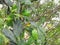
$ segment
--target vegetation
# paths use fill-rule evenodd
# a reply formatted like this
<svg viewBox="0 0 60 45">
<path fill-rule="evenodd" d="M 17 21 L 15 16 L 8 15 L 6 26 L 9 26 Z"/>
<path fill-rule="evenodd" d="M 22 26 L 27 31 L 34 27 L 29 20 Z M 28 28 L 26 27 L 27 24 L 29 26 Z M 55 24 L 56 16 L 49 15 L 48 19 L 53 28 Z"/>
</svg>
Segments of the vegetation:
<svg viewBox="0 0 60 45">
<path fill-rule="evenodd" d="M 16 0 L 10 1 L 8 0 L 6 3 L 6 0 L 4 4 L 4 1 L 2 4 L 3 6 L 0 10 L 0 45 L 59 45 L 60 43 L 60 4 L 59 0 L 57 5 L 54 1 L 55 0 L 44 0 L 42 3 L 42 0 Z M 6 5 L 7 3 L 8 5 Z M 4 6 L 5 4 L 6 6 Z M 11 5 L 13 6 L 10 6 Z"/>
</svg>

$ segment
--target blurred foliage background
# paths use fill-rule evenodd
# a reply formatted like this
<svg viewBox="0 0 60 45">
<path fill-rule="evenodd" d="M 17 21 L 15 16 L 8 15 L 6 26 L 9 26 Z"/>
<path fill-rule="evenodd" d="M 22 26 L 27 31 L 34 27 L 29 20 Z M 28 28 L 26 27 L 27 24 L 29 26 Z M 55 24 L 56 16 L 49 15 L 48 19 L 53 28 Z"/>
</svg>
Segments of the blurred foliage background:
<svg viewBox="0 0 60 45">
<path fill-rule="evenodd" d="M 0 45 L 60 45 L 60 0 L 0 0 Z"/>
</svg>

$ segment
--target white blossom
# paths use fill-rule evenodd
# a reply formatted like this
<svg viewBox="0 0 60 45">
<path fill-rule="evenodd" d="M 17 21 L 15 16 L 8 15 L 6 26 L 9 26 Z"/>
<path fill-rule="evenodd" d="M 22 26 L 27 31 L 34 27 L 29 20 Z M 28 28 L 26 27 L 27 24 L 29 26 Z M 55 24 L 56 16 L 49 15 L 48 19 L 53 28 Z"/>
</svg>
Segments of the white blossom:
<svg viewBox="0 0 60 45">
<path fill-rule="evenodd" d="M 0 11 L 1 9 L 3 6 L 4 5 L 0 4 Z"/>
</svg>

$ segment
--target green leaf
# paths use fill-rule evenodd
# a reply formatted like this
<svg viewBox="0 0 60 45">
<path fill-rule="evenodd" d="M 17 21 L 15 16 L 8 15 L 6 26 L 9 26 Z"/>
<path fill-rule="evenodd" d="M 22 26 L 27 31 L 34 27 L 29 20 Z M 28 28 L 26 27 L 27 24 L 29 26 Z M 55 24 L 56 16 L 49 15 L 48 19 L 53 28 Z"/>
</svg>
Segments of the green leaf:
<svg viewBox="0 0 60 45">
<path fill-rule="evenodd" d="M 46 41 L 45 38 L 45 31 L 41 26 L 37 27 L 39 39 L 38 37 L 38 40 L 42 41 L 38 44 L 44 45 L 45 41 Z"/>
<path fill-rule="evenodd" d="M 25 16 L 29 16 L 31 12 L 30 10 L 25 10 L 21 13 Z"/>
<path fill-rule="evenodd" d="M 0 35 L 0 45 L 4 45 L 5 43 L 4 39 L 2 35 Z"/>
<path fill-rule="evenodd" d="M 4 20 L 0 18 L 0 27 L 1 29 L 4 23 Z"/>
<path fill-rule="evenodd" d="M 25 44 L 27 45 L 31 45 L 34 41 L 33 37 L 31 37 L 27 40 L 29 41 Z"/>
<path fill-rule="evenodd" d="M 12 13 L 17 11 L 17 7 L 16 4 L 14 4 L 11 9 L 11 11 Z"/>
<path fill-rule="evenodd" d="M 36 29 L 32 30 L 32 36 L 34 40 L 37 40 L 38 38 L 38 33 Z"/>
<path fill-rule="evenodd" d="M 0 18 L 0 24 L 3 24 L 4 22 L 4 20 Z"/>
</svg>

